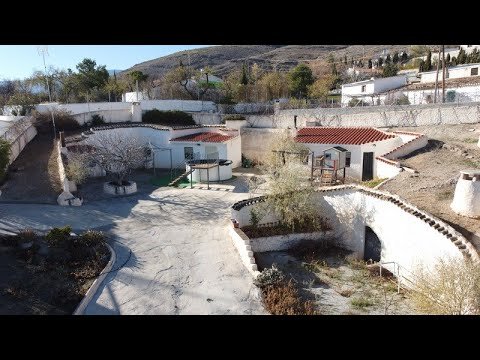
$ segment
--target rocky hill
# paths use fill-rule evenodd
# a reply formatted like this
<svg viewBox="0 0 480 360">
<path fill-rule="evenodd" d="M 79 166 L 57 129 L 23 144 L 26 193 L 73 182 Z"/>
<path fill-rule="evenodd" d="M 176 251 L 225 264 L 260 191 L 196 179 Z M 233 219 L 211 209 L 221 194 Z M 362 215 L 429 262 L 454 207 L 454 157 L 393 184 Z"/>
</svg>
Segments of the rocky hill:
<svg viewBox="0 0 480 360">
<path fill-rule="evenodd" d="M 378 56 L 384 51 L 392 53 L 409 49 L 410 45 L 285 45 L 221 45 L 179 52 L 138 64 L 124 71 L 139 70 L 154 78 L 159 78 L 171 69 L 178 65 L 180 61 L 197 69 L 208 66 L 214 70 L 214 74 L 221 77 L 241 66 L 245 61 L 249 64 L 256 63 L 263 69 L 267 70 L 276 69 L 280 71 L 287 71 L 299 63 L 327 59 L 330 53 L 338 59 L 347 55 L 349 60 L 352 56 L 356 58 Z"/>
</svg>

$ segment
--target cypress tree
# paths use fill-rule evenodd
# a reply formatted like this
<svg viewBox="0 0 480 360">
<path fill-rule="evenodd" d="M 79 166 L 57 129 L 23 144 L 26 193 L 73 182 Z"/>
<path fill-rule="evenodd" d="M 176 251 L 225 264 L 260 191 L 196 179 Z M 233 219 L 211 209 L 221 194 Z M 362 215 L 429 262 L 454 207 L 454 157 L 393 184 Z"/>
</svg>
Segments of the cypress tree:
<svg viewBox="0 0 480 360">
<path fill-rule="evenodd" d="M 432 68 L 431 55 L 431 51 L 429 50 L 427 54 L 427 57 L 424 66 L 424 70 L 422 71 L 430 71 Z"/>
</svg>

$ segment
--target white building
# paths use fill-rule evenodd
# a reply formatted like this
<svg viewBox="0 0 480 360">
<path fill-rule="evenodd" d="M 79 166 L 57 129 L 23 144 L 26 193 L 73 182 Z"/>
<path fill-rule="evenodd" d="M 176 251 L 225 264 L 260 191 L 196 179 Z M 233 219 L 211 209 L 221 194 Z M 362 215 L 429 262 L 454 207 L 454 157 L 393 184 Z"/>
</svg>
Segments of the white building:
<svg viewBox="0 0 480 360">
<path fill-rule="evenodd" d="M 341 101 L 342 107 L 348 106 L 349 102 L 354 99 L 360 100 L 371 105 L 375 105 L 380 102 L 378 94 L 405 86 L 407 77 L 403 75 L 385 78 L 372 78 L 368 80 L 361 81 L 342 85 L 342 97 Z"/>
<path fill-rule="evenodd" d="M 92 133 L 83 143 L 88 144 L 95 143 L 95 134 L 104 131 L 112 131 L 121 133 L 122 136 L 131 136 L 140 142 L 151 146 L 155 153 L 152 160 L 154 164 L 150 163 L 148 166 L 154 166 L 157 168 L 185 168 L 185 161 L 193 159 L 223 159 L 232 161 L 232 167 L 237 167 L 241 165 L 241 139 L 239 135 L 239 131 L 234 129 L 229 129 L 223 126 L 201 126 L 167 127 L 163 126 L 138 123 L 140 124 L 114 124 L 102 127 L 94 128 Z"/>
<path fill-rule="evenodd" d="M 144 91 L 135 92 L 137 91 L 134 92 L 128 92 L 124 94 L 122 94 L 122 102 L 137 102 L 145 100 L 149 100 L 148 92 Z"/>
<path fill-rule="evenodd" d="M 376 158 L 388 153 L 404 144 L 402 137 L 394 133 L 385 132 L 374 128 L 340 128 L 318 127 L 301 128 L 297 133 L 294 141 L 304 144 L 314 153 L 314 157 L 321 156 L 325 150 L 338 146 L 347 150 L 346 159 L 346 176 L 358 179 L 363 181 L 370 180 L 379 176 L 377 172 L 377 160 Z"/>
<path fill-rule="evenodd" d="M 452 67 L 446 68 L 446 74 L 445 78 L 448 79 L 466 78 L 468 77 L 479 76 L 480 63 L 473 63 L 469 64 L 465 64 Z M 436 81 L 436 70 L 432 71 L 424 72 L 419 73 L 421 83 L 427 83 Z M 443 72 L 441 68 L 440 68 L 438 76 L 438 81 L 442 81 L 443 77 Z"/>
</svg>

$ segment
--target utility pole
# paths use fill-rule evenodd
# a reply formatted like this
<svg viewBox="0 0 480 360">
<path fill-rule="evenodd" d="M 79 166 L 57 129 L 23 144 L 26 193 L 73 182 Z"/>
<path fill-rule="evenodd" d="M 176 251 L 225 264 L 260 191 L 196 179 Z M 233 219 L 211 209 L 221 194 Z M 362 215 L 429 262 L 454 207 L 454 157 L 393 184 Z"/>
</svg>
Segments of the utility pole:
<svg viewBox="0 0 480 360">
<path fill-rule="evenodd" d="M 138 78 L 136 81 L 136 100 L 138 103 L 139 99 L 139 95 L 138 82 Z"/>
<path fill-rule="evenodd" d="M 443 71 L 442 76 L 442 103 L 445 103 L 445 80 L 446 76 L 445 51 L 445 45 L 442 45 L 442 67 Z"/>
<path fill-rule="evenodd" d="M 38 53 L 42 55 L 45 73 L 45 76 L 47 85 L 47 89 L 49 97 L 49 102 L 52 103 L 52 101 L 50 87 L 47 72 L 46 64 L 45 59 L 45 52 L 48 56 L 48 46 L 38 46 L 37 49 Z M 51 113 L 53 129 L 54 139 L 56 139 L 56 128 L 55 124 L 54 115 L 52 110 L 50 107 L 50 113 Z"/>
<path fill-rule="evenodd" d="M 437 64 L 436 75 L 435 86 L 434 99 L 434 103 L 437 103 L 437 99 L 438 85 L 439 67 L 440 63 L 440 48 L 438 51 Z"/>
</svg>

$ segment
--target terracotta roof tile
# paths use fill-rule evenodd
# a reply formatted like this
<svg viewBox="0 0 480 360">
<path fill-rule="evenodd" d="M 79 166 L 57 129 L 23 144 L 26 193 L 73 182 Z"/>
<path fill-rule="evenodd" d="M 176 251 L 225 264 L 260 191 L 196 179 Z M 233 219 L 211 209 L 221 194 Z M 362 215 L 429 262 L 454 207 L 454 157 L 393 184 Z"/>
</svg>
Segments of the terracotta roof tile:
<svg viewBox="0 0 480 360">
<path fill-rule="evenodd" d="M 307 128 L 303 128 L 299 130 L 295 139 L 296 142 L 305 143 L 332 144 L 342 144 L 359 145 L 394 138 L 395 134 L 388 134 L 377 129 L 373 128 L 342 128 L 320 127 L 311 127 Z"/>
<path fill-rule="evenodd" d="M 225 135 L 213 132 L 203 132 L 201 133 L 197 133 L 184 136 L 171 139 L 170 141 L 174 141 L 195 142 L 211 142 L 218 143 L 226 141 L 231 139 L 235 137 L 230 135 Z"/>
</svg>

